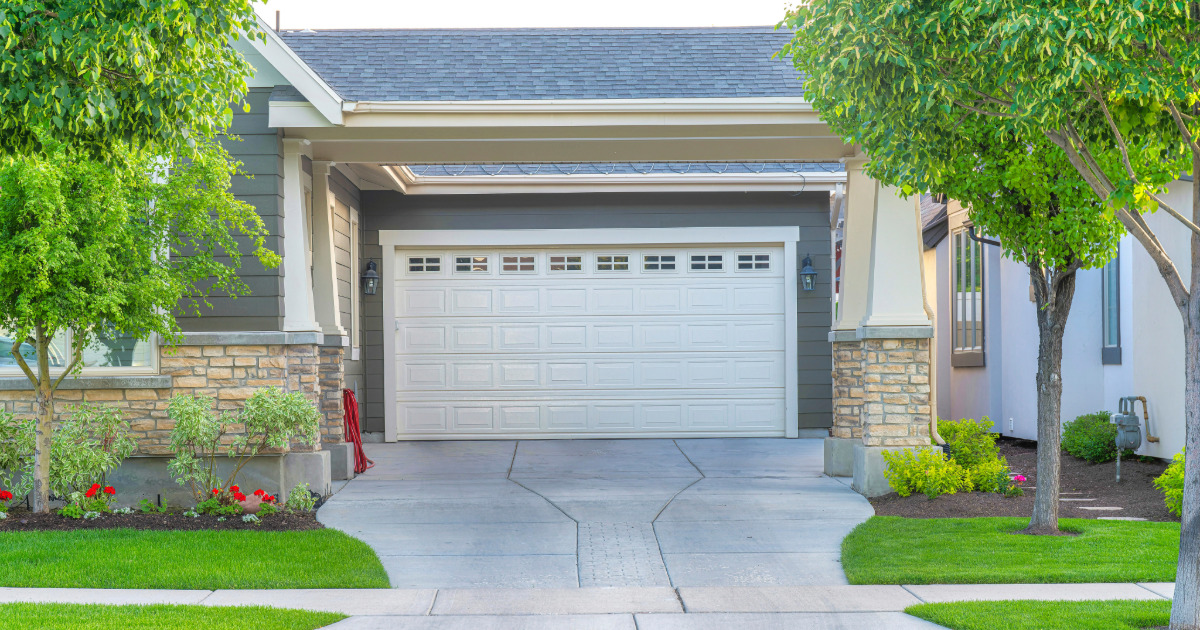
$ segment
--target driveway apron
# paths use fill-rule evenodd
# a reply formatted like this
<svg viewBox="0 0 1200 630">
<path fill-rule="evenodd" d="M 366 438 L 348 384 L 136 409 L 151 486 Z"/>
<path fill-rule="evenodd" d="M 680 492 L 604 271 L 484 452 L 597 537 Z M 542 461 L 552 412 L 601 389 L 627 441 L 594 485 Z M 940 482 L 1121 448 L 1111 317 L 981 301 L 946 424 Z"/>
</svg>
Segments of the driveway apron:
<svg viewBox="0 0 1200 630">
<path fill-rule="evenodd" d="M 395 588 L 484 588 L 782 586 L 845 584 L 838 553 L 843 536 L 874 513 L 868 502 L 844 484 L 822 475 L 822 443 L 818 440 L 754 439 L 640 439 L 420 442 L 366 445 L 377 466 L 342 487 L 318 512 L 320 522 L 365 541 L 377 551 Z"/>
</svg>

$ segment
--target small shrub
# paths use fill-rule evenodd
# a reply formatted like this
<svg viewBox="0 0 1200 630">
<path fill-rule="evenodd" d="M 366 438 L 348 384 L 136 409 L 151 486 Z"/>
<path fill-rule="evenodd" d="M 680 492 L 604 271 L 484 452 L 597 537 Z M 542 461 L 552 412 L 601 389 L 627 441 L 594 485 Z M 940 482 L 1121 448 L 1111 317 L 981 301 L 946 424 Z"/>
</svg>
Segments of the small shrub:
<svg viewBox="0 0 1200 630">
<path fill-rule="evenodd" d="M 1112 413 L 1105 411 L 1101 411 L 1090 414 L 1081 415 L 1063 426 L 1062 449 L 1075 457 L 1094 463 L 1103 463 L 1116 459 L 1117 451 L 1115 442 L 1118 432 L 1117 426 L 1110 421 Z M 1133 455 L 1133 451 L 1125 451 L 1122 455 L 1126 457 Z"/>
<path fill-rule="evenodd" d="M 231 516 L 241 514 L 242 510 L 241 506 L 237 503 L 224 503 L 218 495 L 198 503 L 194 508 L 194 512 L 198 514 L 225 516 Z"/>
<path fill-rule="evenodd" d="M 883 451 L 883 457 L 886 463 L 884 474 L 891 488 L 904 498 L 915 492 L 921 492 L 931 499 L 944 494 L 953 494 L 959 491 L 970 491 L 972 486 L 966 470 L 956 461 L 946 458 L 939 449 L 927 448 L 917 448 L 895 451 Z"/>
<path fill-rule="evenodd" d="M 169 472 L 179 484 L 190 486 L 198 501 L 204 501 L 210 489 L 220 495 L 233 493 L 238 474 L 247 463 L 264 450 L 289 448 L 293 440 L 315 445 L 319 437 L 319 410 L 299 392 L 286 393 L 276 388 L 260 389 L 247 400 L 240 414 L 215 414 L 211 398 L 178 395 L 172 398 L 168 408 L 168 415 L 176 423 L 171 435 L 171 449 L 176 455 L 168 465 Z M 218 474 L 216 461 L 222 450 L 235 464 L 228 479 L 222 480 Z M 240 429 L 223 448 L 222 441 L 235 425 L 240 425 Z"/>
<path fill-rule="evenodd" d="M 311 512 L 316 505 L 317 497 L 310 491 L 308 483 L 301 483 L 296 486 L 289 492 L 284 506 L 290 511 L 297 512 Z"/>
<path fill-rule="evenodd" d="M 50 472 L 50 492 L 70 503 L 83 503 L 88 497 L 83 496 L 89 488 L 94 492 L 103 486 L 106 474 L 119 466 L 121 462 L 135 451 L 137 442 L 129 435 L 127 423 L 118 409 L 85 405 L 74 408 L 73 413 L 55 428 L 51 445 Z"/>
<path fill-rule="evenodd" d="M 975 491 L 1000 494 L 1011 497 L 1024 495 L 1023 491 L 1011 476 L 1007 462 L 1002 456 L 983 462 L 968 471 L 969 478 Z"/>
<path fill-rule="evenodd" d="M 998 436 L 990 431 L 994 424 L 986 418 L 980 421 L 965 419 L 955 422 L 943 422 L 938 424 L 938 431 L 946 441 L 950 451 L 950 456 L 963 467 L 969 469 L 997 460 L 1000 455 L 995 443 Z"/>
<path fill-rule="evenodd" d="M 1184 460 L 1185 450 L 1175 455 L 1172 462 L 1162 474 L 1154 480 L 1154 485 L 1163 493 L 1165 505 L 1170 513 L 1177 517 L 1181 517 L 1185 467 Z"/>
<path fill-rule="evenodd" d="M 8 505 L 18 503 L 24 499 L 32 489 L 33 475 L 35 430 L 33 418 L 17 419 L 9 413 L 0 410 L 0 488 L 10 495 L 7 499 L 0 498 L 0 511 L 4 511 Z"/>
<path fill-rule="evenodd" d="M 145 514 L 162 514 L 167 512 L 167 505 L 159 506 L 153 502 L 147 499 L 140 499 L 138 506 L 138 510 Z"/>
</svg>

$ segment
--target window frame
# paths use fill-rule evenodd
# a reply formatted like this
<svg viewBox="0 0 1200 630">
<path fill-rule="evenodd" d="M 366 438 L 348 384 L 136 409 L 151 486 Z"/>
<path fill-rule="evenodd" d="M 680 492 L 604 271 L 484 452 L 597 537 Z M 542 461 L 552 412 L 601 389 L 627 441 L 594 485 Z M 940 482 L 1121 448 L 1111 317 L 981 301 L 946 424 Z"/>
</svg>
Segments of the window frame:
<svg viewBox="0 0 1200 630">
<path fill-rule="evenodd" d="M 498 275 L 539 275 L 541 266 L 540 257 L 537 253 L 529 252 L 500 252 L 497 257 L 495 267 Z M 518 267 L 514 270 L 507 270 L 504 268 L 506 264 L 513 264 Z M 525 264 L 531 264 L 533 269 L 525 270 L 521 270 L 520 266 Z M 511 263 L 506 263 L 504 258 L 515 258 L 517 262 Z M 526 263 L 521 261 L 522 258 L 531 258 L 532 262 Z"/>
<path fill-rule="evenodd" d="M 986 297 L 986 259 L 983 244 L 971 238 L 967 224 L 952 232 L 949 251 L 950 271 L 951 367 L 984 367 L 986 363 L 987 302 Z M 967 304 L 966 291 L 958 291 L 964 269 L 972 277 L 978 277 L 978 291 L 971 291 L 970 305 L 972 313 L 978 313 L 978 318 L 973 316 L 970 320 L 960 320 L 960 312 L 965 311 Z M 966 347 L 961 337 L 965 336 L 960 329 L 959 321 L 970 321 L 973 345 Z M 958 255 L 960 247 L 969 248 L 972 253 L 970 257 Z"/>
<path fill-rule="evenodd" d="M 636 256 L 630 252 L 596 252 L 592 254 L 593 263 L 592 265 L 594 273 L 603 275 L 614 274 L 628 275 L 634 273 Z M 612 266 L 612 269 L 600 269 L 601 264 L 607 264 Z M 613 260 L 604 263 L 601 259 L 607 257 Z M 615 266 L 625 264 L 625 269 L 617 269 Z M 617 257 L 623 257 L 625 261 L 617 261 Z"/>
<path fill-rule="evenodd" d="M 744 273 L 768 273 L 774 270 L 774 256 L 769 252 L 738 251 L 733 255 L 733 271 Z M 743 256 L 750 256 L 752 260 L 746 261 L 739 260 Z M 749 268 L 742 268 L 741 265 L 745 263 L 751 265 Z M 762 256 L 766 256 L 766 261 L 761 261 L 757 259 Z M 758 265 L 766 263 L 766 267 L 758 267 Z"/>
<path fill-rule="evenodd" d="M 1116 256 L 1101 268 L 1102 317 L 1101 334 L 1101 365 L 1122 365 L 1121 312 L 1120 253 L 1119 247 Z M 1115 344 L 1110 344 L 1108 333 L 1110 326 L 1110 300 L 1115 300 L 1115 308 L 1111 311 L 1116 315 L 1115 327 L 1116 337 Z M 1111 277 L 1113 285 L 1113 292 L 1109 292 L 1109 281 Z"/>
<path fill-rule="evenodd" d="M 686 255 L 686 272 L 691 273 L 714 274 L 722 274 L 731 269 L 728 265 L 730 258 L 728 253 L 722 251 L 718 252 L 706 251 L 700 252 L 688 252 Z M 692 259 L 699 256 L 705 259 L 702 261 L 696 261 Z M 695 268 L 693 264 L 703 264 L 704 268 Z M 720 265 L 716 268 L 710 267 L 714 262 Z M 712 260 L 712 257 L 719 257 L 719 260 Z"/>
<path fill-rule="evenodd" d="M 158 375 L 160 371 L 160 355 L 161 341 L 158 334 L 152 334 L 144 343 L 150 344 L 149 365 L 143 366 L 102 366 L 84 367 L 78 372 L 78 376 L 135 376 Z M 27 378 L 20 366 L 15 364 L 11 366 L 0 366 L 0 378 L 16 377 Z M 69 353 L 72 346 L 73 331 L 66 330 L 64 344 Z M 49 372 L 52 377 L 60 376 L 64 371 L 66 367 L 51 367 Z M 36 365 L 29 366 L 36 370 Z"/>
<path fill-rule="evenodd" d="M 681 267 L 680 257 L 677 253 L 671 252 L 662 253 L 660 252 L 645 252 L 641 254 L 641 272 L 649 274 L 673 274 L 680 273 Z M 663 269 L 662 264 L 668 264 L 672 265 L 672 269 Z M 671 261 L 662 261 L 663 256 L 671 257 Z M 657 265 L 657 268 L 648 268 L 647 265 Z M 651 261 L 647 259 L 653 257 L 657 260 Z"/>
<path fill-rule="evenodd" d="M 576 274 L 581 275 L 587 273 L 588 269 L 588 258 L 585 253 L 576 251 L 551 251 L 546 254 L 545 270 L 548 275 L 569 274 Z M 572 262 L 567 259 L 577 256 L 580 260 L 577 262 Z M 553 259 L 557 257 L 563 258 L 562 263 L 556 263 Z M 569 269 L 568 266 L 579 264 L 579 269 Z M 554 269 L 554 265 L 562 265 L 565 269 Z"/>
</svg>

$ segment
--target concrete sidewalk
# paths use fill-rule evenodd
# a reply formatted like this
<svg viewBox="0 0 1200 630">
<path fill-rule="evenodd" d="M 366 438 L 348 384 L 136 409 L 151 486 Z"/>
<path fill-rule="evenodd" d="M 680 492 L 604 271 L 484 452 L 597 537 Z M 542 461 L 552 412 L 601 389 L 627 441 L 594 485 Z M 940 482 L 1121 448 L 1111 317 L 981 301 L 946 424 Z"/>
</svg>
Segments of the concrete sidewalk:
<svg viewBox="0 0 1200 630">
<path fill-rule="evenodd" d="M 210 606 L 252 605 L 337 612 L 351 616 L 330 628 L 388 628 L 489 630 L 590 629 L 652 630 L 737 628 L 926 629 L 939 627 L 903 614 L 905 607 L 924 602 L 1009 600 L 1163 600 L 1173 597 L 1174 583 L 1103 583 L 1099 584 L 992 584 L 974 585 L 730 587 L 638 587 L 538 589 L 370 589 L 320 590 L 226 590 L 216 591 L 0 588 L 0 603 L 35 602 L 118 604 L 196 604 Z"/>
</svg>

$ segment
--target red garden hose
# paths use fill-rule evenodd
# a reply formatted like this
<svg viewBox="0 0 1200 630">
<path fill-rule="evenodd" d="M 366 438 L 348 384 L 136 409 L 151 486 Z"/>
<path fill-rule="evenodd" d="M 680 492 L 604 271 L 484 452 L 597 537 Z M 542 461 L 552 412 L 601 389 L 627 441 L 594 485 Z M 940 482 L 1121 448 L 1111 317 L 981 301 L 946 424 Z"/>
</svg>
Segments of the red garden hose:
<svg viewBox="0 0 1200 630">
<path fill-rule="evenodd" d="M 348 438 L 354 445 L 354 474 L 361 474 L 370 468 L 374 466 L 374 462 L 366 457 L 363 447 L 359 423 L 359 407 L 353 391 L 349 389 L 343 389 L 343 401 L 345 413 L 345 431 Z"/>
</svg>

